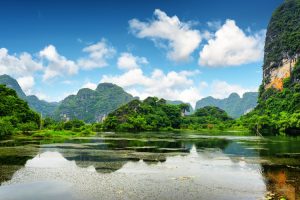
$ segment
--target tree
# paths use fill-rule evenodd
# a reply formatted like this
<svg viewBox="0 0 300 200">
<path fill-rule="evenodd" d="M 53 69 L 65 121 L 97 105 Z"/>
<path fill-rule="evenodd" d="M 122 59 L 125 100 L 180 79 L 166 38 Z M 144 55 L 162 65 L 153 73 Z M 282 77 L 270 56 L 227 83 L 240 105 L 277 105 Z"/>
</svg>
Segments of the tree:
<svg viewBox="0 0 300 200">
<path fill-rule="evenodd" d="M 5 118 L 0 118 L 0 139 L 2 139 L 11 135 L 14 133 L 14 128 L 12 124 L 11 125 L 10 121 Z"/>
<path fill-rule="evenodd" d="M 179 106 L 181 110 L 182 116 L 184 116 L 186 112 L 190 112 L 190 108 L 189 104 L 183 103 L 179 105 Z"/>
</svg>

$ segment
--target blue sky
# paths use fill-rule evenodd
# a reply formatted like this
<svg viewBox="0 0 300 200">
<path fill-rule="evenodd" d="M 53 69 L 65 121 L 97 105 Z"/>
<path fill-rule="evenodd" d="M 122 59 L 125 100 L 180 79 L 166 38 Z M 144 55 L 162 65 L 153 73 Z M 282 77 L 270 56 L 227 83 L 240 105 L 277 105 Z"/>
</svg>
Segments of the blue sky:
<svg viewBox="0 0 300 200">
<path fill-rule="evenodd" d="M 230 0 L 179 0 L 149 1 L 145 0 L 75 1 L 12 1 L 0 2 L 0 73 L 8 74 L 17 79 L 27 94 L 33 94 L 50 101 L 58 101 L 70 94 L 76 93 L 80 88 L 85 87 L 93 88 L 101 82 L 113 82 L 123 87 L 127 91 L 142 98 L 151 95 L 173 100 L 182 100 L 194 104 L 198 99 L 211 95 L 217 98 L 227 97 L 232 91 L 241 94 L 247 91 L 256 91 L 261 81 L 264 38 L 267 25 L 272 13 L 283 0 L 254 0 L 250 1 Z"/>
</svg>

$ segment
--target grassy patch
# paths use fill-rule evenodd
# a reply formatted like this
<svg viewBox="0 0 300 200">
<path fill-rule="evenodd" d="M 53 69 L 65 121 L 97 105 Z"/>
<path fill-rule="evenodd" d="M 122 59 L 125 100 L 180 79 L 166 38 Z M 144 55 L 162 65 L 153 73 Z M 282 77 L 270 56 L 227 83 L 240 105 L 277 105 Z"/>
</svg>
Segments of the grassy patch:
<svg viewBox="0 0 300 200">
<path fill-rule="evenodd" d="M 75 132 L 67 130 L 61 130 L 57 131 L 53 130 L 40 130 L 42 131 L 31 132 L 31 134 L 26 136 L 28 139 L 28 137 L 37 138 L 68 138 L 84 136 L 90 136 L 95 135 L 95 132 L 88 132 L 88 134 L 85 132 Z M 20 134 L 16 135 L 20 137 L 25 136 L 25 135 Z"/>
</svg>

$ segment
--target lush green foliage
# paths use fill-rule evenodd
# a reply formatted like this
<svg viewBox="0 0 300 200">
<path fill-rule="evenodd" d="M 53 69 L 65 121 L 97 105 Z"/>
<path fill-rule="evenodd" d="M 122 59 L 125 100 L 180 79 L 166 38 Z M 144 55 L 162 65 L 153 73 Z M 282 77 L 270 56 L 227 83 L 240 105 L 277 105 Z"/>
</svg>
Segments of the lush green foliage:
<svg viewBox="0 0 300 200">
<path fill-rule="evenodd" d="M 182 118 L 181 128 L 190 129 L 200 130 L 201 129 L 214 129 L 223 130 L 232 126 L 233 120 L 225 111 L 217 107 L 209 106 L 207 106 L 196 110 L 195 113 L 189 116 L 184 116 L 186 117 Z"/>
<path fill-rule="evenodd" d="M 300 133 L 300 84 L 298 80 L 300 78 L 298 70 L 300 67 L 300 62 L 298 62 L 292 74 L 293 80 L 290 78 L 284 79 L 284 87 L 282 91 L 271 88 L 261 93 L 258 104 L 254 111 L 241 118 L 245 126 L 249 127 L 250 129 L 259 134 L 291 134 Z"/>
<path fill-rule="evenodd" d="M 106 130 L 131 131 L 156 130 L 178 128 L 180 128 L 181 118 L 182 112 L 186 111 L 182 109 L 187 109 L 188 105 L 183 106 L 181 105 L 171 105 L 166 103 L 166 100 L 153 97 L 149 97 L 143 101 L 134 100 L 116 110 L 109 114 L 107 118 L 103 124 L 103 128 Z"/>
<path fill-rule="evenodd" d="M 295 59 L 300 52 L 300 0 L 286 0 L 273 14 L 272 18 L 269 24 L 266 37 L 264 63 L 264 78 L 263 83 L 260 87 L 258 105 L 255 110 L 244 116 L 238 121 L 254 132 L 260 135 L 275 134 L 300 134 L 300 65 L 299 58 L 291 74 L 291 76 L 283 80 L 283 90 L 281 91 L 271 88 L 265 90 L 264 85 L 269 82 L 271 74 L 269 69 L 280 66 L 283 59 Z"/>
<path fill-rule="evenodd" d="M 134 100 L 111 113 L 103 123 L 103 129 L 106 130 L 129 131 L 161 130 L 180 129 L 212 129 L 217 128 L 224 129 L 233 121 L 227 114 L 226 112 L 216 107 L 205 107 L 195 111 L 193 115 L 186 116 L 183 114 L 189 111 L 189 104 L 170 105 L 163 99 L 159 99 L 155 97 L 149 97 L 143 101 Z M 228 125 L 223 123 L 228 121 Z"/>
<path fill-rule="evenodd" d="M 0 120 L 0 139 L 8 136 L 12 135 L 13 131 L 14 133 L 14 128 L 10 121 L 10 118 L 8 117 L 9 118 L 5 117 L 1 117 Z"/>
<path fill-rule="evenodd" d="M 256 92 L 248 92 L 244 94 L 242 98 L 237 94 L 236 93 L 232 93 L 228 98 L 222 99 L 216 99 L 212 97 L 207 97 L 200 100 L 196 103 L 196 109 L 202 108 L 206 106 L 213 106 L 218 107 L 222 109 L 228 113 L 230 117 L 237 118 L 248 112 L 254 108 L 257 104 L 258 93 Z"/>
<path fill-rule="evenodd" d="M 0 131 L 2 136 L 12 134 L 13 130 L 16 128 L 26 131 L 38 129 L 36 128 L 39 127 L 40 121 L 40 116 L 29 108 L 26 102 L 19 98 L 14 90 L 10 89 L 3 85 L 0 85 L 0 122 L 1 126 Z"/>
<path fill-rule="evenodd" d="M 264 69 L 270 66 L 276 67 L 280 65 L 283 58 L 293 58 L 295 55 L 300 53 L 300 0 L 286 0 L 279 8 L 275 10 L 269 23 L 266 36 L 265 51 Z"/>
<path fill-rule="evenodd" d="M 78 119 L 82 120 L 86 122 L 91 122 L 100 121 L 102 117 L 126 103 L 132 100 L 134 98 L 130 94 L 126 93 L 122 88 L 116 85 L 108 83 L 99 84 L 96 90 L 92 90 L 87 88 L 82 89 L 78 91 L 77 95 L 71 95 L 64 99 L 61 103 L 58 108 L 55 112 L 55 119 L 62 119 L 65 117 L 71 119 Z"/>
<path fill-rule="evenodd" d="M 168 103 L 166 104 L 177 105 L 186 105 L 186 109 L 184 110 L 186 110 L 185 114 L 188 115 L 192 114 L 194 111 L 192 106 L 188 103 L 184 103 L 183 101 L 178 100 L 174 101 L 169 100 L 165 101 Z"/>
</svg>

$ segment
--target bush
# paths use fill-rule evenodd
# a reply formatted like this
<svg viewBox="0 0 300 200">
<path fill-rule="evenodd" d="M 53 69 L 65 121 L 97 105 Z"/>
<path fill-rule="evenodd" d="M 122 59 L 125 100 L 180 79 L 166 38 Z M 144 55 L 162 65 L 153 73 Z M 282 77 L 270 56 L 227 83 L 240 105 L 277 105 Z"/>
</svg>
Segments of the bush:
<svg viewBox="0 0 300 200">
<path fill-rule="evenodd" d="M 86 124 L 81 120 L 74 119 L 76 120 L 71 120 L 67 122 L 65 122 L 64 127 L 65 130 L 74 130 L 72 129 L 76 130 L 79 129 Z"/>
<path fill-rule="evenodd" d="M 0 139 L 7 137 L 13 134 L 14 132 L 14 128 L 11 123 L 11 122 L 4 118 L 0 118 Z"/>
<path fill-rule="evenodd" d="M 21 124 L 18 125 L 18 129 L 22 131 L 24 133 L 29 133 L 31 131 L 37 130 L 38 128 L 37 124 L 32 122 L 29 122 Z"/>
<path fill-rule="evenodd" d="M 92 125 L 92 130 L 96 132 L 101 132 L 103 129 L 103 124 L 101 123 L 96 123 Z"/>
<path fill-rule="evenodd" d="M 86 136 L 90 135 L 92 132 L 90 129 L 85 129 L 81 131 L 81 135 Z"/>
<path fill-rule="evenodd" d="M 64 123 L 63 122 L 59 122 L 59 123 L 54 124 L 49 127 L 51 129 L 55 130 L 56 131 L 60 131 L 64 129 Z"/>
</svg>

